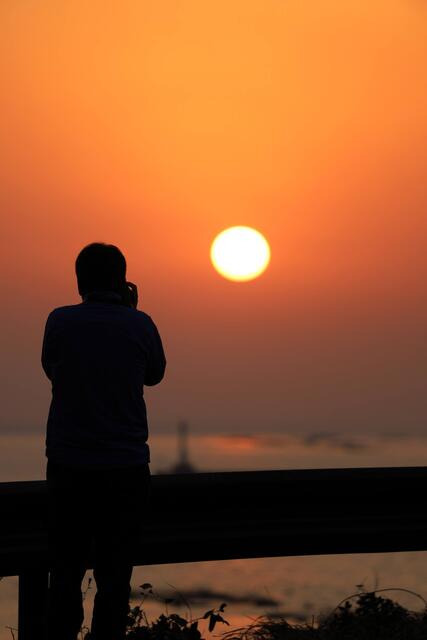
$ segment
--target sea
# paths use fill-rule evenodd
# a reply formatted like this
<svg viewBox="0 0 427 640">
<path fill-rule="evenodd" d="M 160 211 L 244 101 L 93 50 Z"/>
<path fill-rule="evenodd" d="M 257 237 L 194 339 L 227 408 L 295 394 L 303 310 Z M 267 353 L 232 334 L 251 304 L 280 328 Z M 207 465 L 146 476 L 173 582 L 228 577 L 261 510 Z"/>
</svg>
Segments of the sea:
<svg viewBox="0 0 427 640">
<path fill-rule="evenodd" d="M 208 633 L 206 620 L 200 621 L 199 626 L 205 638 L 219 637 L 222 632 L 247 625 L 264 615 L 284 615 L 292 622 L 313 621 L 330 612 L 344 599 L 363 589 L 404 589 L 390 592 L 390 596 L 411 610 L 418 611 L 424 607 L 423 598 L 427 600 L 427 552 L 409 552 L 246 559 L 134 567 L 132 581 L 131 607 L 141 604 L 148 620 L 153 621 L 159 614 L 175 612 L 187 619 L 200 617 L 208 610 L 227 603 L 223 615 L 231 626 L 219 623 L 212 634 Z M 196 471 L 246 471 L 254 470 L 408 466 L 427 466 L 427 437 L 407 434 L 393 435 L 318 433 L 299 435 L 284 433 L 233 434 L 229 433 L 207 434 L 191 433 L 186 434 L 150 434 L 151 474 L 171 472 L 183 454 Z M 46 461 L 44 447 L 44 433 L 0 434 L 0 482 L 45 479 Z M 18 577 L 0 578 L 0 640 L 17 638 Z M 83 581 L 85 624 L 89 627 L 95 589 L 92 572 L 88 571 Z M 143 601 L 143 583 L 151 583 L 153 592 Z"/>
</svg>

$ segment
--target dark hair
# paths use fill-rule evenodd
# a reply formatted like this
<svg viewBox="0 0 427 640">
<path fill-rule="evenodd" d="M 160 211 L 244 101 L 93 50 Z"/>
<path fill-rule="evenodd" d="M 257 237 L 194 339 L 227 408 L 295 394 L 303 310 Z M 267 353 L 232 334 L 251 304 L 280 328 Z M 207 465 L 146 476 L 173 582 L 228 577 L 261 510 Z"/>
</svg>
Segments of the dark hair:
<svg viewBox="0 0 427 640">
<path fill-rule="evenodd" d="M 77 257 L 75 265 L 79 292 L 82 296 L 91 291 L 98 290 L 113 290 L 117 291 L 125 284 L 126 268 L 126 261 L 124 256 L 120 250 L 116 246 L 109 244 L 96 242 L 88 245 L 82 249 Z"/>
</svg>

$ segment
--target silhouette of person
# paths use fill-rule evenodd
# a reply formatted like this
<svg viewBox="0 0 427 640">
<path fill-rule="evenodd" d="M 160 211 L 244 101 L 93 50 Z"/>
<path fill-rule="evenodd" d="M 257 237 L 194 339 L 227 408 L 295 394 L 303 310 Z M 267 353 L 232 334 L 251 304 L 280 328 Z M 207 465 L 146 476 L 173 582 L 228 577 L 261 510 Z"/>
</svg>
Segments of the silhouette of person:
<svg viewBox="0 0 427 640">
<path fill-rule="evenodd" d="M 84 619 L 81 584 L 91 558 L 96 588 L 90 635 L 92 640 L 123 640 L 125 636 L 134 553 L 149 506 L 150 480 L 147 415 L 143 394 L 144 385 L 156 385 L 163 379 L 166 365 L 162 342 L 155 324 L 149 315 L 137 309 L 138 294 L 136 285 L 126 282 L 126 259 L 117 247 L 103 243 L 92 243 L 81 250 L 74 264 L 82 303 L 55 308 L 47 318 L 42 347 L 42 366 L 52 385 L 52 397 L 47 423 L 46 441 L 48 504 L 48 539 L 50 566 L 46 634 L 48 640 L 76 640 Z"/>
</svg>

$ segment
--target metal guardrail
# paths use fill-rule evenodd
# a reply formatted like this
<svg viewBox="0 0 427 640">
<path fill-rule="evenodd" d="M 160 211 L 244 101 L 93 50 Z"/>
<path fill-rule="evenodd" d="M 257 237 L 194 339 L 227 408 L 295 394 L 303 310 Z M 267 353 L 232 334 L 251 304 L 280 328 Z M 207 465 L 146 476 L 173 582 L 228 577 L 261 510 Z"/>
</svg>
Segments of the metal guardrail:
<svg viewBox="0 0 427 640">
<path fill-rule="evenodd" d="M 142 536 L 140 549 L 134 560 L 134 566 L 139 565 L 282 556 L 427 550 L 427 513 L 425 507 L 427 483 L 427 467 L 397 468 L 377 468 L 228 472 L 152 476 L 152 497 L 150 515 Z M 37 640 L 42 637 L 43 617 L 48 580 L 47 531 L 47 493 L 45 481 L 0 483 L 0 511 L 2 518 L 0 537 L 0 576 L 19 575 L 19 640 Z"/>
</svg>

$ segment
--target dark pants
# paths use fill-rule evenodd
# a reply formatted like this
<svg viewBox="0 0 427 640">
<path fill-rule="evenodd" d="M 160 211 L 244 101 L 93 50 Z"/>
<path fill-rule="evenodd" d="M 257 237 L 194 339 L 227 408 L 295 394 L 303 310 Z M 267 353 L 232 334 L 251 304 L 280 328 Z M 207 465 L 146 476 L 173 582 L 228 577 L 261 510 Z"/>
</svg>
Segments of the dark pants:
<svg viewBox="0 0 427 640">
<path fill-rule="evenodd" d="M 148 464 L 113 470 L 80 469 L 58 465 L 48 460 L 46 475 L 47 479 L 49 516 L 48 537 L 51 566 L 48 597 L 47 640 L 76 640 L 84 618 L 81 585 L 87 566 L 92 566 L 97 589 L 94 602 L 91 630 L 91 636 L 95 640 L 121 640 L 125 638 L 126 621 L 129 610 L 130 583 L 133 567 L 132 563 L 133 553 L 141 534 L 141 526 L 147 519 L 150 494 L 150 472 Z"/>
</svg>

